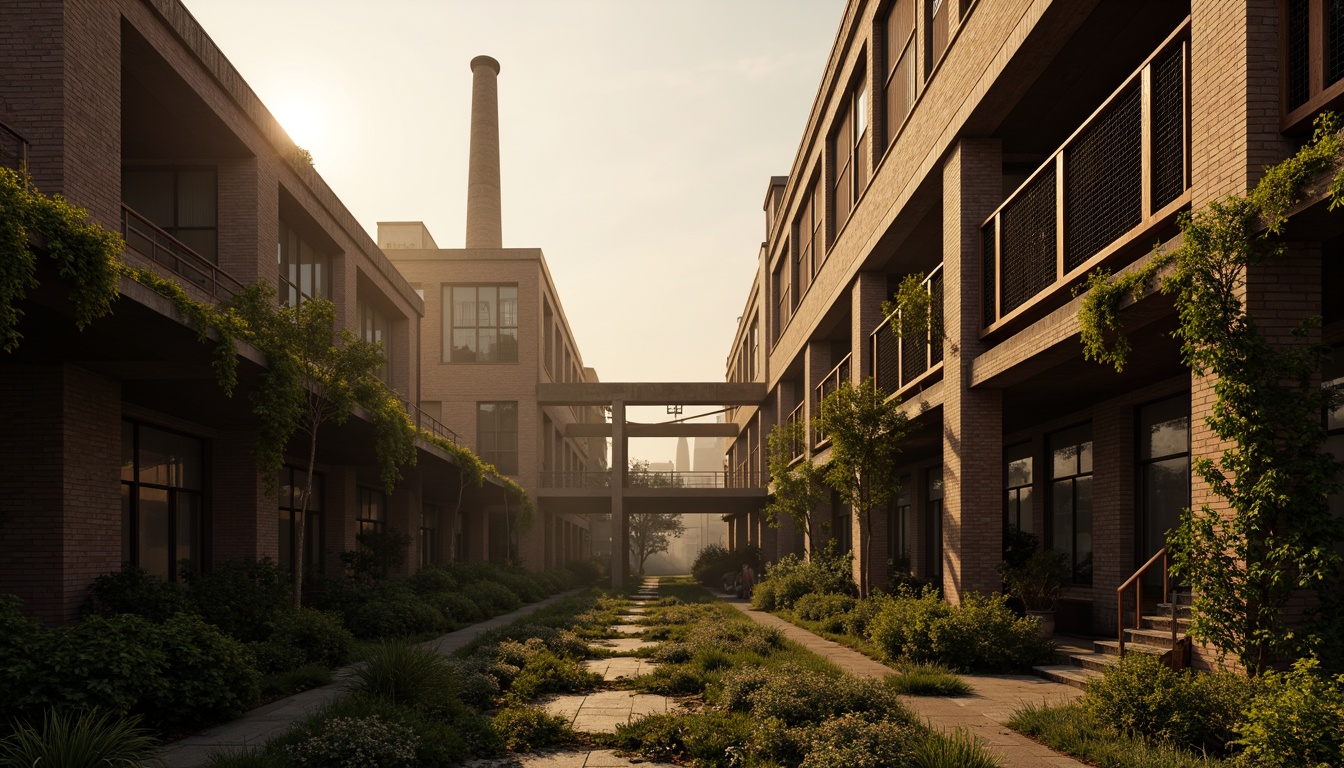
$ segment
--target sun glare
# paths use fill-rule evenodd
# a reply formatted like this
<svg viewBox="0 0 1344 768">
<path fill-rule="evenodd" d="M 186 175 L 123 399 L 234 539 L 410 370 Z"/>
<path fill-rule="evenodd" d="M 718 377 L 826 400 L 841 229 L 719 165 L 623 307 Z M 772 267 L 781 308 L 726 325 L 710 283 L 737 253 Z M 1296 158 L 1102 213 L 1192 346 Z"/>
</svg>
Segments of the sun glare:
<svg viewBox="0 0 1344 768">
<path fill-rule="evenodd" d="M 271 110 L 281 125 L 298 146 L 311 150 L 325 141 L 326 121 L 321 110 L 314 101 L 301 95 L 296 95 L 270 105 Z"/>
</svg>

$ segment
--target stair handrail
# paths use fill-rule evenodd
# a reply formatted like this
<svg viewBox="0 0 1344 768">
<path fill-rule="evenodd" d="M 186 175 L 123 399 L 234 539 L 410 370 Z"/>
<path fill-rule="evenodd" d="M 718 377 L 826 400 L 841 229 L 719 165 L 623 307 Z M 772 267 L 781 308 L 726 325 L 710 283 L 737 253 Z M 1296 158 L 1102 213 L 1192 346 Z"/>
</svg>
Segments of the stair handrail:
<svg viewBox="0 0 1344 768">
<path fill-rule="evenodd" d="M 1122 584 L 1116 588 L 1117 600 L 1117 625 L 1118 657 L 1123 658 L 1125 650 L 1123 611 L 1124 592 L 1131 584 L 1135 585 L 1135 628 L 1142 626 L 1142 589 L 1141 576 L 1160 559 L 1163 564 L 1163 594 L 1170 597 L 1168 548 L 1164 547 L 1156 553 Z M 1173 659 L 1175 655 L 1176 643 L 1175 597 L 1171 597 L 1172 603 L 1172 621 L 1171 619 Z"/>
</svg>

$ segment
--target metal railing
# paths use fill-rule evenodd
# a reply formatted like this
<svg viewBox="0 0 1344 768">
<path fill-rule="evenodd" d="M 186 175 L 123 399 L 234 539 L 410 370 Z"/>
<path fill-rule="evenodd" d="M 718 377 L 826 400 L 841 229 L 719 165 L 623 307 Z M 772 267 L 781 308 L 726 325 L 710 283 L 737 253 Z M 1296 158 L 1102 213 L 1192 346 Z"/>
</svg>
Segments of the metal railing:
<svg viewBox="0 0 1344 768">
<path fill-rule="evenodd" d="M 817 413 L 821 415 L 825 397 L 839 388 L 841 383 L 850 381 L 850 369 L 851 355 L 846 355 L 815 387 L 815 400 Z M 815 430 L 814 441 L 814 446 L 819 447 L 825 444 L 829 440 L 818 425 Z"/>
<path fill-rule="evenodd" d="M 1162 575 L 1163 593 L 1170 602 L 1170 636 L 1172 653 L 1171 662 L 1173 668 L 1178 668 L 1180 655 L 1177 643 L 1177 602 L 1175 594 L 1171 591 L 1170 576 L 1170 564 L 1168 550 L 1165 546 L 1156 553 L 1120 586 L 1116 588 L 1117 604 L 1117 627 L 1118 655 L 1123 658 L 1125 651 L 1124 592 L 1132 585 L 1135 591 L 1135 617 L 1134 628 L 1142 627 L 1142 577 L 1146 571 L 1160 560 L 1162 564 Z"/>
<path fill-rule="evenodd" d="M 425 412 L 417 405 L 411 403 L 407 400 L 398 396 L 415 426 L 419 429 L 426 431 L 442 439 L 447 440 L 456 445 L 461 445 L 458 434 L 438 420 Z"/>
<path fill-rule="evenodd" d="M 216 301 L 223 301 L 233 297 L 242 291 L 243 285 L 211 262 L 127 206 L 122 205 L 122 234 L 129 248 L 203 290 Z"/>
<path fill-rule="evenodd" d="M 1103 103 L 982 225 L 982 327 L 990 327 L 1044 293 L 1078 277 L 1095 266 L 1112 244 L 1167 213 L 1189 188 L 1190 168 L 1188 55 L 1190 26 L 1188 18 Z"/>
<path fill-rule="evenodd" d="M 750 471 L 747 462 L 742 462 L 737 469 L 729 471 L 658 471 L 628 472 L 625 483 L 626 488 L 669 489 L 760 488 L 767 487 L 768 479 L 759 472 Z M 541 487 L 557 489 L 580 489 L 611 488 L 612 474 L 610 470 L 580 470 L 576 471 L 546 471 L 541 473 Z"/>
<path fill-rule="evenodd" d="M 804 425 L 802 438 L 795 436 L 792 442 L 792 463 L 801 460 L 805 457 L 806 449 L 805 441 L 806 439 L 806 426 Z M 803 420 L 804 403 L 800 402 L 788 416 L 786 422 L 790 426 Z"/>
<path fill-rule="evenodd" d="M 943 360 L 943 310 L 944 288 L 943 264 L 938 264 L 922 282 L 931 295 L 930 315 L 927 332 L 921 336 L 904 335 L 898 338 L 891 328 L 893 323 L 900 327 L 901 310 L 889 315 L 870 333 L 876 387 L 888 394 L 900 393 L 918 381 L 924 380 L 930 372 L 938 370 Z"/>
<path fill-rule="evenodd" d="M 21 173 L 26 172 L 28 164 L 29 142 L 20 134 L 5 123 L 0 122 L 0 165 L 10 168 Z"/>
</svg>

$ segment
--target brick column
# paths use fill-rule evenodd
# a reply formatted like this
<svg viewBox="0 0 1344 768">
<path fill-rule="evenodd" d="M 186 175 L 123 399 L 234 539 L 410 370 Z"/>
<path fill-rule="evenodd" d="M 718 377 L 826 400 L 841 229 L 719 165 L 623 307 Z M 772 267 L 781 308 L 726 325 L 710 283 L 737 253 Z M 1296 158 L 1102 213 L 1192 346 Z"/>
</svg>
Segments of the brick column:
<svg viewBox="0 0 1344 768">
<path fill-rule="evenodd" d="M 210 517 L 212 562 L 219 563 L 250 558 L 259 559 L 266 557 L 278 560 L 279 520 L 277 496 L 267 489 L 265 479 L 259 474 L 254 456 L 255 431 L 230 431 L 219 435 L 211 444 L 211 479 L 213 491 Z"/>
<path fill-rule="evenodd" d="M 943 588 L 948 601 L 959 604 L 964 593 L 973 590 L 987 593 L 1002 588 L 996 565 L 1002 560 L 1002 401 L 1000 391 L 971 390 L 971 363 L 984 347 L 979 338 L 980 304 L 980 227 L 1003 197 L 1001 149 L 998 140 L 963 140 L 949 153 L 943 167 L 944 325 L 945 329 L 943 430 L 944 525 Z"/>
<path fill-rule="evenodd" d="M 1092 415 L 1093 443 L 1092 532 L 1093 569 L 1092 580 L 1092 628 L 1113 636 L 1115 631 L 1115 589 L 1133 574 L 1135 567 L 1135 531 L 1138 521 L 1135 493 L 1135 408 L 1132 403 L 1108 401 L 1095 407 Z M 1138 553 L 1143 561 L 1153 552 Z M 1049 472 L 1042 467 L 1041 476 Z M 1051 457 L 1046 455 L 1047 468 Z"/>
<path fill-rule="evenodd" d="M 393 577 L 405 577 L 418 568 L 419 559 L 419 530 L 421 502 L 418 484 L 409 477 L 404 479 L 392 495 L 388 497 L 388 518 L 385 530 L 403 532 L 411 536 L 403 564 L 390 570 L 389 575 Z"/>
<path fill-rule="evenodd" d="M 339 553 L 352 550 L 356 547 L 358 497 L 355 473 L 349 466 L 335 465 L 327 469 L 325 475 L 325 496 L 323 500 L 325 572 L 330 578 L 343 576 L 344 567 L 339 558 Z"/>
</svg>

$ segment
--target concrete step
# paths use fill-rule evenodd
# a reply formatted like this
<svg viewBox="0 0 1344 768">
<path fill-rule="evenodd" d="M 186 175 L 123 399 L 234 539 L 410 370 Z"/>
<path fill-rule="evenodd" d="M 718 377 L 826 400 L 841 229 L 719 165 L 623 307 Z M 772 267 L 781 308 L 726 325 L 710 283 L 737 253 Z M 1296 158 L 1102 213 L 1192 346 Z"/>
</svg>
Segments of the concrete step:
<svg viewBox="0 0 1344 768">
<path fill-rule="evenodd" d="M 1139 643 L 1125 643 L 1126 652 L 1136 652 L 1156 656 L 1166 661 L 1172 652 L 1170 648 L 1165 648 Z M 1094 651 L 1098 654 L 1113 656 L 1119 656 L 1119 643 L 1115 640 L 1098 640 L 1093 643 Z"/>
<path fill-rule="evenodd" d="M 1176 605 L 1176 614 L 1179 619 L 1189 619 L 1191 614 L 1191 606 L 1187 603 L 1182 603 L 1178 601 Z M 1170 617 L 1173 605 L 1169 602 L 1156 603 L 1154 614 L 1166 617 Z"/>
<path fill-rule="evenodd" d="M 1126 629 L 1127 649 L 1130 644 L 1150 646 L 1165 650 L 1173 649 L 1171 629 L 1144 629 Z M 1176 635 L 1177 645 L 1184 640 L 1185 634 L 1178 631 Z"/>
<path fill-rule="evenodd" d="M 1143 629 L 1166 630 L 1169 632 L 1171 624 L 1171 618 L 1169 614 L 1164 615 L 1145 615 L 1141 617 L 1141 625 Z M 1177 616 L 1176 623 L 1179 632 L 1184 632 L 1189 626 L 1192 620 L 1188 617 Z"/>
<path fill-rule="evenodd" d="M 1115 665 L 1118 661 L 1118 656 L 1099 653 L 1086 653 L 1084 654 L 1071 654 L 1068 658 L 1068 663 L 1075 668 L 1099 674 L 1109 667 Z"/>
<path fill-rule="evenodd" d="M 1051 681 L 1065 684 L 1084 690 L 1088 681 L 1098 679 L 1102 676 L 1100 672 L 1067 664 L 1065 665 L 1046 665 L 1034 667 L 1033 672 L 1038 676 Z"/>
</svg>

